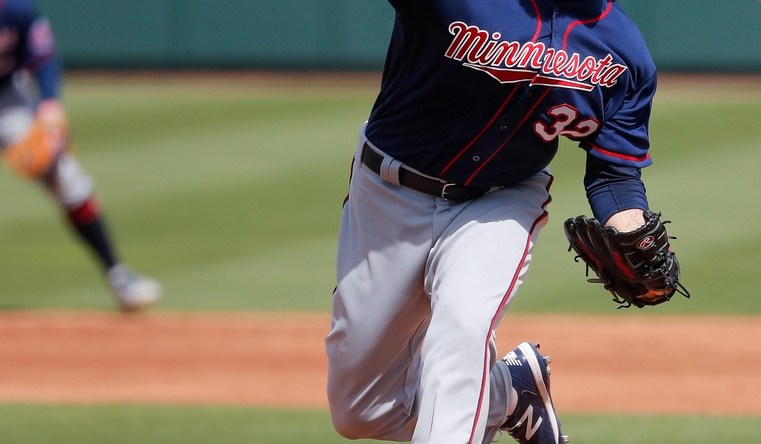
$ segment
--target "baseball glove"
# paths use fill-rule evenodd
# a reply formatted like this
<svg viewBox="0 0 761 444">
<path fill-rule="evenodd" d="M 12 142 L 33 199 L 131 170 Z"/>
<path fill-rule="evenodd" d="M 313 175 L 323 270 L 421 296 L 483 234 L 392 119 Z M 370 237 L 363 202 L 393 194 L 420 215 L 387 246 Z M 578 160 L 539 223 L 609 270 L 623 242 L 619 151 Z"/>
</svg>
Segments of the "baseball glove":
<svg viewBox="0 0 761 444">
<path fill-rule="evenodd" d="M 42 177 L 49 171 L 62 151 L 70 147 L 69 142 L 68 127 L 65 122 L 51 124 L 38 118 L 34 120 L 30 129 L 26 136 L 19 141 L 9 145 L 2 150 L 3 161 L 13 171 L 26 178 L 35 179 Z"/>
<path fill-rule="evenodd" d="M 653 306 L 669 301 L 676 292 L 688 298 L 691 294 L 680 282 L 680 269 L 675 254 L 670 248 L 668 236 L 664 224 L 670 221 L 661 221 L 660 214 L 648 211 L 644 213 L 646 224 L 632 232 L 622 233 L 611 227 L 603 227 L 597 219 L 580 216 L 566 220 L 563 227 L 570 244 L 569 251 L 574 250 L 577 255 L 574 260 L 586 263 L 588 277 L 591 268 L 598 277 L 587 280 L 593 283 L 602 283 L 605 289 L 613 293 L 613 301 L 619 304 L 619 308 Z"/>
</svg>

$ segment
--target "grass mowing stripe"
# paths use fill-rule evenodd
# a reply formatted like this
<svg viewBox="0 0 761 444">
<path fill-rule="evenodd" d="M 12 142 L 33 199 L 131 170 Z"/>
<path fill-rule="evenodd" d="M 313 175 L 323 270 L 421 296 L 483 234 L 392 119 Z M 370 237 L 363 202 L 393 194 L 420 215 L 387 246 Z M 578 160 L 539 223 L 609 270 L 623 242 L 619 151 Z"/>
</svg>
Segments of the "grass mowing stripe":
<svg viewBox="0 0 761 444">
<path fill-rule="evenodd" d="M 327 412 L 270 410 L 226 407 L 178 407 L 110 405 L 98 406 L 44 405 L 18 405 L 0 405 L 0 440 L 5 444 L 207 444 L 238 444 L 242 443 L 281 444 L 329 444 L 345 442 L 332 430 Z"/>
<path fill-rule="evenodd" d="M 757 443 L 761 432 L 761 419 L 753 417 L 682 416 L 672 415 L 618 415 L 603 416 L 581 415 L 563 415 L 564 432 L 571 434 L 571 441 L 586 444 L 709 444 L 715 443 L 750 444 Z"/>
<path fill-rule="evenodd" d="M 263 444 L 337 444 L 351 442 L 338 436 L 332 428 L 328 413 L 324 411 L 312 411 L 232 407 L 194 406 L 87 405 L 3 404 L 0 408 L 0 435 L 4 444 L 102 444 L 106 443 L 121 444 L 238 444 L 242 443 Z M 588 444 L 712 444 L 717 443 L 756 444 L 761 433 L 761 420 L 751 417 L 718 417 L 659 415 L 588 415 L 566 414 L 561 416 L 564 431 L 570 435 L 573 442 Z M 352 442 L 364 444 L 379 441 L 361 440 Z M 504 436 L 501 443 L 513 442 L 509 437 Z"/>
</svg>

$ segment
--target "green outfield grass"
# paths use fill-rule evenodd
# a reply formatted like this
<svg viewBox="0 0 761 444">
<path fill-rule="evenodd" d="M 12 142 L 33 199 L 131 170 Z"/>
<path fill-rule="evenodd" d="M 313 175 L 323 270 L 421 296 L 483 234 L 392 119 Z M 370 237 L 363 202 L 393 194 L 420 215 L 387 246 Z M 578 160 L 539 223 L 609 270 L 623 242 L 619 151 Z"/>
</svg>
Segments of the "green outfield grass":
<svg viewBox="0 0 761 444">
<path fill-rule="evenodd" d="M 4 444 L 201 444 L 336 444 L 350 442 L 338 436 L 332 429 L 327 413 L 316 411 L 294 411 L 223 407 L 121 406 L 73 406 L 16 404 L 0 406 L 0 435 Z M 564 415 L 561 419 L 573 442 L 588 444 L 713 444 L 717 443 L 757 444 L 761 427 L 758 418 L 729 417 L 623 416 Z M 368 444 L 378 441 L 358 440 L 356 444 Z M 506 436 L 499 442 L 506 443 L 515 442 Z"/>
<path fill-rule="evenodd" d="M 124 258 L 137 268 L 161 279 L 167 292 L 159 308 L 184 309 L 328 310 L 332 287 L 337 224 L 358 128 L 366 116 L 374 98 L 377 81 L 312 83 L 307 79 L 281 83 L 233 81 L 217 78 L 98 78 L 74 76 L 66 84 L 65 94 L 80 160 L 92 174 Z M 674 223 L 668 229 L 680 238 L 673 242 L 683 266 L 684 281 L 695 296 L 658 309 L 660 313 L 695 312 L 761 313 L 755 278 L 761 242 L 757 221 L 761 189 L 755 169 L 761 164 L 761 124 L 761 92 L 758 86 L 726 97 L 719 88 L 672 92 L 667 81 L 657 98 L 652 124 L 654 166 L 644 171 L 651 205 Z M 73 240 L 40 190 L 2 170 L 0 184 L 0 307 L 10 309 L 65 308 L 110 308 L 113 304 L 91 259 Z M 514 307 L 518 311 L 562 311 L 609 312 L 613 306 L 599 301 L 606 293 L 584 282 L 582 266 L 573 262 L 561 229 L 564 218 L 589 212 L 581 187 L 584 154 L 570 142 L 564 142 L 552 168 L 556 176 L 550 222 L 542 235 L 525 285 Z"/>
</svg>

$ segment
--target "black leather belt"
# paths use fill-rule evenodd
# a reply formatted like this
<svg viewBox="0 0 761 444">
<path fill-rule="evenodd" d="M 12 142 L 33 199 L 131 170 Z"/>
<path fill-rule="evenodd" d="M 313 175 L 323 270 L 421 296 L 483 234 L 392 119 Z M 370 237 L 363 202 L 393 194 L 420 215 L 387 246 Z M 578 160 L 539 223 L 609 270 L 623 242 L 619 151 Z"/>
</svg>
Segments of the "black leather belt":
<svg viewBox="0 0 761 444">
<path fill-rule="evenodd" d="M 420 192 L 454 202 L 463 202 L 477 198 L 485 194 L 490 189 L 477 187 L 463 186 L 450 183 L 418 174 L 402 165 L 399 171 L 399 183 L 401 185 Z M 377 174 L 381 176 L 381 167 L 384 157 L 369 146 L 365 144 L 362 151 L 361 158 L 361 162 Z"/>
</svg>

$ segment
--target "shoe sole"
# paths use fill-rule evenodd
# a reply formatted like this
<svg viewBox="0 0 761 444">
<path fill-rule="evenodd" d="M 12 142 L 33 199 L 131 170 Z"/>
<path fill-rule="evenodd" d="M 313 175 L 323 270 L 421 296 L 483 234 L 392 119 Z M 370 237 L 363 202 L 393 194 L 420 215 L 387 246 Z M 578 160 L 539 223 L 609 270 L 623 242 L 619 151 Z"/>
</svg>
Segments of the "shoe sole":
<svg viewBox="0 0 761 444">
<path fill-rule="evenodd" d="M 139 312 L 147 309 L 153 305 L 156 300 L 150 301 L 144 301 L 127 305 L 128 304 L 119 304 L 119 308 L 122 312 L 129 313 Z"/>
<path fill-rule="evenodd" d="M 123 300 L 119 300 L 119 307 L 122 312 L 129 313 L 142 311 L 147 309 L 156 303 L 160 298 L 160 294 L 153 295 L 154 296 L 135 301 L 128 302 Z"/>
<path fill-rule="evenodd" d="M 531 370 L 535 384 L 539 391 L 553 430 L 554 436 L 560 436 L 559 425 L 552 401 L 550 396 L 549 389 L 546 384 L 542 372 L 542 368 L 538 358 L 539 354 L 535 347 L 525 342 L 518 345 L 518 349 L 522 352 Z M 568 442 L 568 438 L 562 435 L 559 444 L 563 444 Z"/>
<path fill-rule="evenodd" d="M 116 297 L 118 301 L 121 311 L 128 313 L 142 311 L 153 305 L 161 298 L 162 288 L 158 283 L 144 283 L 138 297 L 133 297 L 131 298 L 119 296 L 118 292 L 116 292 Z"/>
</svg>

